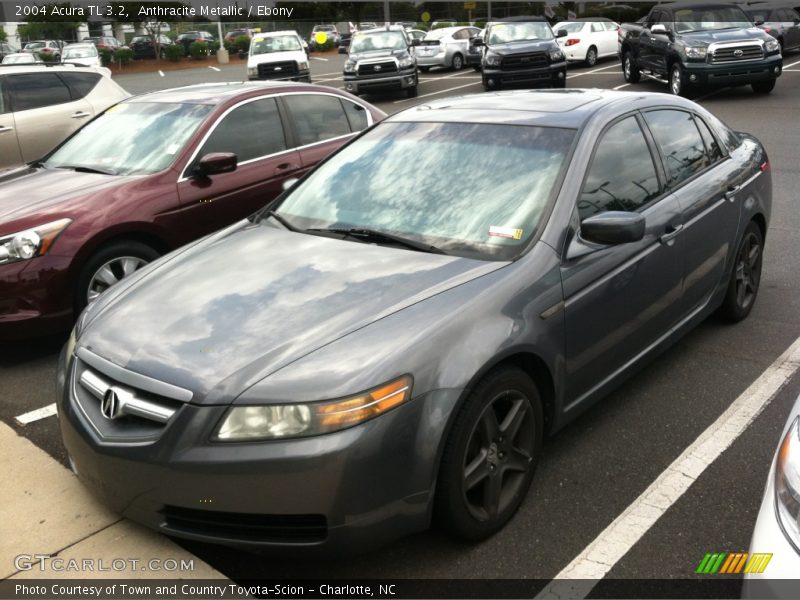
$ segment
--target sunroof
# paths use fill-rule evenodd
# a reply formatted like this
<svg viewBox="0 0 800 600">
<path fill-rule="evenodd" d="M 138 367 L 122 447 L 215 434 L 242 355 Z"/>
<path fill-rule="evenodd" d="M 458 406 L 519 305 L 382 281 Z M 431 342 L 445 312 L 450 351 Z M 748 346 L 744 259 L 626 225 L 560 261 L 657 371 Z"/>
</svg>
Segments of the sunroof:
<svg viewBox="0 0 800 600">
<path fill-rule="evenodd" d="M 511 92 L 477 94 L 468 98 L 445 100 L 430 105 L 430 108 L 438 109 L 451 108 L 500 110 L 529 110 L 539 112 L 559 113 L 568 112 L 600 99 L 598 94 L 582 90 L 519 90 Z"/>
</svg>

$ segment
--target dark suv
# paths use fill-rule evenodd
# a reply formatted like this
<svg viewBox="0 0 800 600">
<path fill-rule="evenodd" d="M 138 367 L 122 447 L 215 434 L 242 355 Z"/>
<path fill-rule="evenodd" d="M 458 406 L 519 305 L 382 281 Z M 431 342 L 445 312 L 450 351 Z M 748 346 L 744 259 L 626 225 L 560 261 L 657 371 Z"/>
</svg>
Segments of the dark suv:
<svg viewBox="0 0 800 600">
<path fill-rule="evenodd" d="M 405 90 L 409 97 L 416 97 L 418 82 L 416 59 L 411 47 L 417 42 L 411 42 L 402 27 L 390 26 L 358 33 L 352 37 L 349 56 L 344 65 L 343 74 L 345 90 L 356 95 L 374 92 L 398 90 Z"/>
<path fill-rule="evenodd" d="M 482 81 L 486 90 L 496 90 L 508 84 L 524 84 L 549 87 L 565 87 L 567 62 L 564 54 L 556 42 L 556 38 L 548 22 L 542 17 L 521 17 L 488 24 L 483 39 L 474 41 L 472 45 L 484 47 L 481 65 L 483 74 Z"/>
</svg>

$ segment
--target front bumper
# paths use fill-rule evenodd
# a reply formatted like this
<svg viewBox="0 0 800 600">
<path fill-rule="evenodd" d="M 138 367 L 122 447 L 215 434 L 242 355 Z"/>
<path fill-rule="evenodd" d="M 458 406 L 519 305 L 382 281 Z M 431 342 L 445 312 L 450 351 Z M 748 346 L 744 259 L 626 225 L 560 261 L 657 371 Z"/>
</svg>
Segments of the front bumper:
<svg viewBox="0 0 800 600">
<path fill-rule="evenodd" d="M 345 73 L 343 77 L 344 85 L 344 89 L 353 94 L 407 89 L 418 85 L 418 80 L 416 67 L 392 73 L 390 76 L 360 76 L 356 74 L 351 74 Z"/>
<path fill-rule="evenodd" d="M 721 64 L 709 64 L 705 62 L 699 62 L 688 61 L 683 65 L 690 84 L 695 85 L 743 85 L 777 78 L 782 73 L 782 56 L 774 55 L 763 60 L 738 64 L 733 63 Z"/>
<path fill-rule="evenodd" d="M 490 88 L 516 84 L 551 85 L 556 85 L 566 80 L 566 72 L 567 62 L 566 60 L 546 66 L 524 69 L 504 70 L 483 64 L 482 77 L 484 85 Z"/>
<path fill-rule="evenodd" d="M 302 70 L 298 70 L 298 73 L 287 77 L 261 77 L 257 75 L 248 75 L 248 79 L 252 81 L 292 81 L 311 82 L 310 69 L 306 69 Z"/>
<path fill-rule="evenodd" d="M 72 400 L 70 369 L 60 360 L 58 411 L 63 441 L 80 480 L 109 508 L 150 528 L 172 536 L 246 548 L 273 549 L 303 555 L 348 551 L 359 552 L 428 527 L 440 444 L 448 417 L 459 396 L 458 390 L 442 390 L 423 395 L 381 416 L 346 430 L 314 437 L 264 442 L 212 443 L 208 440 L 228 407 L 183 404 L 155 441 L 143 445 L 104 442 Z"/>
<path fill-rule="evenodd" d="M 0 266 L 0 340 L 18 340 L 68 330 L 73 320 L 72 298 L 69 284 L 68 271 L 70 264 L 69 258 L 49 254 L 26 261 L 21 261 Z"/>
</svg>

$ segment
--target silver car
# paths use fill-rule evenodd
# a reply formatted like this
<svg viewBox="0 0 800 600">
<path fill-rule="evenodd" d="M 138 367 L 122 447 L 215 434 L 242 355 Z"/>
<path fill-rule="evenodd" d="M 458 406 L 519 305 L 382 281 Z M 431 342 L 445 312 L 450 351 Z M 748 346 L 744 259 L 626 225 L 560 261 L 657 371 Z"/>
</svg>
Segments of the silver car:
<svg viewBox="0 0 800 600">
<path fill-rule="evenodd" d="M 102 67 L 102 63 L 97 48 L 92 42 L 87 43 L 82 43 L 68 44 L 63 48 L 62 59 L 63 63 L 89 67 Z"/>
<path fill-rule="evenodd" d="M 744 597 L 796 598 L 798 594 L 797 580 L 800 576 L 800 398 L 797 398 L 783 431 L 767 481 L 764 495 L 751 542 L 749 555 L 762 554 L 770 556 L 759 563 L 767 568 L 760 568 L 745 574 Z"/>
<path fill-rule="evenodd" d="M 81 126 L 96 115 L 131 95 L 110 79 L 110 70 L 71 65 L 55 66 L 40 64 L 3 69 L 0 73 L 0 169 L 16 166 L 41 158 Z"/>
<path fill-rule="evenodd" d="M 469 49 L 469 40 L 479 34 L 480 28 L 460 26 L 436 29 L 429 32 L 416 49 L 417 64 L 420 71 L 426 72 L 433 66 L 449 67 L 455 70 L 459 70 L 464 66 Z"/>
</svg>

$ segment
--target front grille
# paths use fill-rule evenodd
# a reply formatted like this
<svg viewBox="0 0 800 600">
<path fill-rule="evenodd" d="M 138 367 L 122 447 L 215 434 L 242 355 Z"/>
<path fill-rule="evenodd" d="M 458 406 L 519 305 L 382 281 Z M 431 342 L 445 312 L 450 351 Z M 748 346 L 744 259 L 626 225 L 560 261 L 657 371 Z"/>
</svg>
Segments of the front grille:
<svg viewBox="0 0 800 600">
<path fill-rule="evenodd" d="M 295 76 L 298 72 L 297 63 L 294 61 L 282 61 L 284 62 L 264 63 L 258 64 L 258 76 L 262 79 L 277 79 Z"/>
<path fill-rule="evenodd" d="M 763 51 L 761 45 L 749 44 L 751 45 L 730 46 L 722 47 L 714 49 L 711 55 L 710 64 L 716 64 L 756 60 L 763 59 Z"/>
<path fill-rule="evenodd" d="M 100 437 L 107 441 L 121 443 L 139 443 L 155 441 L 180 409 L 192 397 L 190 392 L 123 369 L 82 348 L 73 361 L 70 394 L 76 407 Z"/>
<path fill-rule="evenodd" d="M 547 66 L 548 62 L 546 54 L 543 52 L 532 53 L 507 56 L 503 57 L 501 64 L 501 69 L 506 70 L 524 69 L 529 68 Z"/>
<path fill-rule="evenodd" d="M 358 71 L 358 75 L 373 75 L 397 72 L 398 68 L 397 63 L 393 61 L 384 61 L 384 62 L 361 64 L 359 64 Z"/>
<path fill-rule="evenodd" d="M 324 541 L 327 537 L 327 523 L 324 515 L 306 514 L 282 515 L 266 514 L 234 513 L 183 508 L 168 505 L 164 507 L 163 513 L 166 519 L 166 528 L 177 532 L 220 538 L 257 542 L 310 543 Z"/>
</svg>

